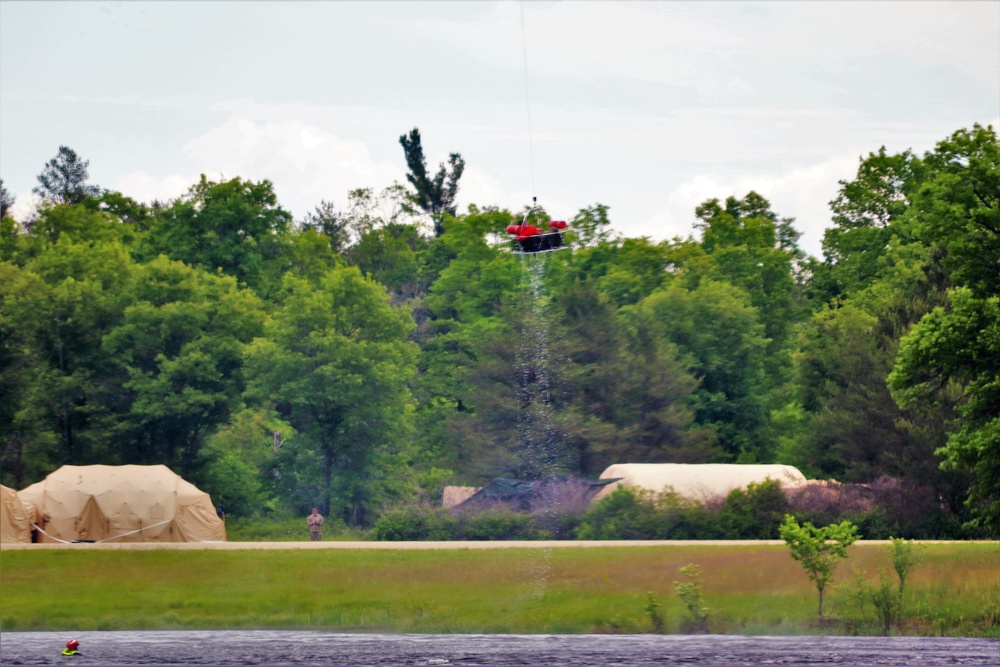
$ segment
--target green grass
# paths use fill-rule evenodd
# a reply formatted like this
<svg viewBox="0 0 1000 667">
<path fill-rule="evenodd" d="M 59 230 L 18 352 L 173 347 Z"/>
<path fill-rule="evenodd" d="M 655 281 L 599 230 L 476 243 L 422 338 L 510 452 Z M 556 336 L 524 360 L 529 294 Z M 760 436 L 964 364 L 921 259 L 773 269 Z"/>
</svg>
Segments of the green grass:
<svg viewBox="0 0 1000 667">
<path fill-rule="evenodd" d="M 280 518 L 247 518 L 229 516 L 226 523 L 227 540 L 231 542 L 250 542 L 254 541 L 281 542 L 310 541 L 308 528 L 304 517 Z M 369 539 L 369 531 L 349 528 L 341 522 L 329 518 L 323 528 L 323 540 L 328 541 L 361 541 Z"/>
<path fill-rule="evenodd" d="M 783 546 L 693 546 L 411 551 L 372 549 L 237 551 L 156 551 L 32 550 L 0 552 L 0 630 L 65 630 L 303 628 L 348 631 L 475 633 L 529 633 L 648 632 L 647 590 L 660 602 L 669 633 L 682 629 L 683 609 L 671 586 L 683 564 L 701 564 L 705 603 L 712 609 L 709 625 L 711 632 L 778 634 L 867 632 L 863 619 L 851 619 L 835 588 L 828 596 L 834 619 L 820 626 L 816 621 L 816 591 Z M 913 573 L 907 598 L 910 615 L 900 631 L 910 634 L 951 634 L 1000 637 L 1000 548 L 994 544 L 928 545 L 925 562 Z M 855 545 L 838 571 L 838 581 L 848 581 L 852 567 L 872 579 L 889 567 L 887 546 Z"/>
</svg>

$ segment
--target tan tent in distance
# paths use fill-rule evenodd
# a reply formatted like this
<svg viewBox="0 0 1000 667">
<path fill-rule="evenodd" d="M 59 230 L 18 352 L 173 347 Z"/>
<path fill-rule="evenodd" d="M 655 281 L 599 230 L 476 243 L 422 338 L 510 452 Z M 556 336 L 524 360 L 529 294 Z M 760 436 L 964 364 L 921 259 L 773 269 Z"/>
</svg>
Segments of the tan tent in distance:
<svg viewBox="0 0 1000 667">
<path fill-rule="evenodd" d="M 683 498 L 700 502 L 727 495 L 731 491 L 738 488 L 746 488 L 749 483 L 759 483 L 769 479 L 777 480 L 784 488 L 794 488 L 807 482 L 806 478 L 796 467 L 774 464 L 676 464 L 668 463 L 652 464 L 648 463 L 634 464 L 612 464 L 601 474 L 600 479 L 620 478 L 618 482 L 607 486 L 598 494 L 597 499 L 607 496 L 619 486 L 625 486 L 649 490 L 658 493 L 671 489 Z"/>
<path fill-rule="evenodd" d="M 226 539 L 224 523 L 217 515 L 209 495 L 183 479 L 164 465 L 144 466 L 133 465 L 119 466 L 67 466 L 60 468 L 41 481 L 19 492 L 20 497 L 35 505 L 37 522 L 45 532 L 39 534 L 39 542 L 71 542 L 75 540 L 125 542 L 189 542 L 222 541 Z"/>
<path fill-rule="evenodd" d="M 31 525 L 33 510 L 30 506 L 26 507 L 16 490 L 0 485 L 0 543 L 31 543 Z"/>
</svg>

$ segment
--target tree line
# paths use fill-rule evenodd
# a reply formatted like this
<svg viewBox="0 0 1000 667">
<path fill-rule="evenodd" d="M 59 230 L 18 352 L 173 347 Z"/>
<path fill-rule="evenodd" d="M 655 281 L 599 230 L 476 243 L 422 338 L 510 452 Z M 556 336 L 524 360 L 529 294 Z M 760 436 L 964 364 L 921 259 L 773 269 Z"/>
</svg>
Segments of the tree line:
<svg viewBox="0 0 1000 667">
<path fill-rule="evenodd" d="M 976 125 L 951 134 L 925 154 L 876 152 L 861 157 L 855 178 L 841 182 L 819 258 L 804 255 L 792 219 L 782 217 L 760 193 L 705 201 L 696 208 L 690 236 L 661 241 L 616 234 L 607 205 L 586 205 L 568 222 L 567 250 L 532 259 L 503 251 L 504 230 L 526 213 L 487 206 L 454 207 L 464 162 L 457 152 L 433 174 L 427 169 L 418 129 L 400 137 L 409 170 L 406 185 L 349 191 L 346 208 L 324 200 L 299 221 L 280 206 L 270 181 L 202 178 L 176 200 L 141 202 L 88 183 L 87 162 L 65 146 L 38 176 L 39 211 L 26 222 L 9 217 L 10 193 L 0 191 L 0 478 L 20 489 L 64 464 L 167 464 L 240 515 L 296 513 L 315 505 L 349 525 L 370 525 L 388 509 L 438 499 L 443 483 L 478 485 L 493 477 L 595 476 L 616 462 L 776 462 L 795 465 L 811 476 L 867 485 L 885 479 L 928 498 L 949 516 L 994 534 L 1000 531 L 1000 152 L 995 129 Z M 549 219 L 543 210 L 531 216 L 540 227 Z"/>
</svg>

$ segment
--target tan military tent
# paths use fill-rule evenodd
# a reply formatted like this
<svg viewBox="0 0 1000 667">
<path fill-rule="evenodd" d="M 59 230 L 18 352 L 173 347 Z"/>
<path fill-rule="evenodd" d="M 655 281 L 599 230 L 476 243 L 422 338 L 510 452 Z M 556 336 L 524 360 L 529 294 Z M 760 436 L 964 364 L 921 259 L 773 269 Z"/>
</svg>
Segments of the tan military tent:
<svg viewBox="0 0 1000 667">
<path fill-rule="evenodd" d="M 224 522 L 219 519 L 209 496 L 162 465 L 148 466 L 127 465 L 119 466 L 92 465 L 88 466 L 64 466 L 49 475 L 46 479 L 23 490 L 18 495 L 35 506 L 38 523 L 44 531 L 39 537 L 39 542 L 49 542 L 82 540 L 124 542 L 188 542 L 221 541 L 226 539 Z"/>
<path fill-rule="evenodd" d="M 17 492 L 13 489 L 0 485 L 0 543 L 31 543 L 31 516 L 33 508 L 22 501 Z"/>
<path fill-rule="evenodd" d="M 735 488 L 744 488 L 751 483 L 758 483 L 770 478 L 779 482 L 783 487 L 794 488 L 807 481 L 804 476 L 796 467 L 782 465 L 703 464 L 613 464 L 601 474 L 600 479 L 620 478 L 619 482 L 607 486 L 598 494 L 597 499 L 607 496 L 620 485 L 649 490 L 659 493 L 670 488 L 682 497 L 691 500 L 702 501 L 726 495 Z"/>
</svg>

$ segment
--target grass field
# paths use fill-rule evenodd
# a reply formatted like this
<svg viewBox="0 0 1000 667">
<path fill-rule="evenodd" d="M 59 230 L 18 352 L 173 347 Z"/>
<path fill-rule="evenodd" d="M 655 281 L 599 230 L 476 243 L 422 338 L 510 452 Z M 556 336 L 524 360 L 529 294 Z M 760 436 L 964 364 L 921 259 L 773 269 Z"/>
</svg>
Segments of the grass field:
<svg viewBox="0 0 1000 667">
<path fill-rule="evenodd" d="M 701 566 L 705 602 L 710 609 L 709 630 L 725 634 L 874 633 L 867 611 L 848 603 L 847 582 L 857 573 L 876 583 L 880 575 L 891 575 L 886 545 L 858 544 L 839 568 L 835 588 L 828 592 L 828 621 L 816 622 L 817 591 L 783 545 L 605 547 L 582 549 L 419 550 L 348 549 L 245 551 L 160 551 L 32 550 L 0 552 L 0 631 L 63 630 L 298 628 L 351 631 L 474 633 L 520 633 L 651 632 L 647 592 L 659 602 L 668 633 L 683 630 L 684 610 L 672 587 L 682 565 L 695 562 Z M 928 544 L 923 561 L 908 583 L 904 620 L 895 633 L 1000 637 L 1000 546 L 993 544 Z"/>
</svg>

